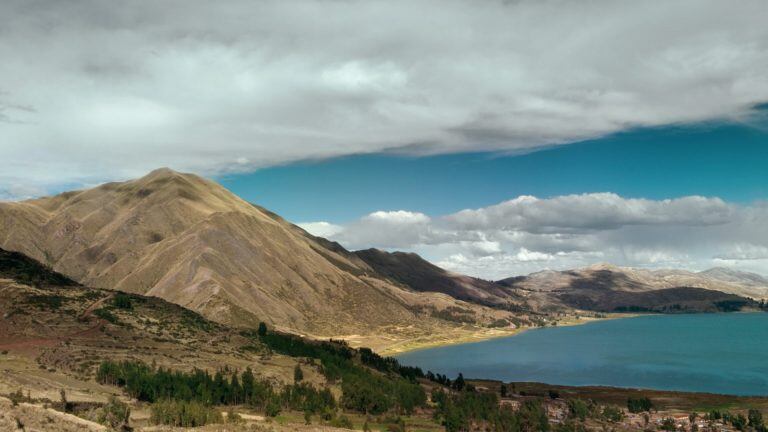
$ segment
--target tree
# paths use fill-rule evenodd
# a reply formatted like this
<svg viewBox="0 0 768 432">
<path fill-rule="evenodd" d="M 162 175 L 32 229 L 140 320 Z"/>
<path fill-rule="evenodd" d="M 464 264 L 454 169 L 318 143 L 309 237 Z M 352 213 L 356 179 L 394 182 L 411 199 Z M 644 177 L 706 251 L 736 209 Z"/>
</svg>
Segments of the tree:
<svg viewBox="0 0 768 432">
<path fill-rule="evenodd" d="M 266 336 L 267 332 L 267 328 L 266 323 L 262 322 L 260 322 L 258 328 L 258 334 L 261 338 L 262 337 Z"/>
<path fill-rule="evenodd" d="M 654 407 L 650 399 L 646 397 L 641 398 L 629 398 L 627 401 L 627 406 L 630 413 L 637 413 L 650 411 Z"/>
<path fill-rule="evenodd" d="M 508 390 L 506 384 L 502 383 L 501 385 L 500 392 L 500 396 L 503 398 L 507 397 L 508 393 Z"/>
<path fill-rule="evenodd" d="M 298 384 L 298 383 L 302 381 L 304 377 L 303 372 L 299 364 L 296 364 L 296 365 L 294 369 L 294 383 Z"/>
<path fill-rule="evenodd" d="M 453 388 L 458 391 L 462 391 L 466 386 L 466 384 L 462 373 L 459 373 L 458 377 L 456 379 L 453 383 Z"/>
<path fill-rule="evenodd" d="M 70 407 L 66 397 L 66 393 L 64 389 L 61 389 L 60 392 L 61 403 L 62 409 L 65 413 L 70 411 Z"/>
</svg>

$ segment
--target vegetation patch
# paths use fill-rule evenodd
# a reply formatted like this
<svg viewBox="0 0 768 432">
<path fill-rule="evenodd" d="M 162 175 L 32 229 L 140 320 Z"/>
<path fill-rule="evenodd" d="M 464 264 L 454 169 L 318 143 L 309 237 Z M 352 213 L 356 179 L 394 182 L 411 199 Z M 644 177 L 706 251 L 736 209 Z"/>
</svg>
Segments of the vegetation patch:
<svg viewBox="0 0 768 432">
<path fill-rule="evenodd" d="M 118 317 L 107 308 L 100 308 L 93 311 L 94 315 L 111 323 L 116 324 L 120 323 Z"/>
<path fill-rule="evenodd" d="M 62 296 L 54 295 L 35 295 L 27 297 L 26 302 L 28 305 L 37 307 L 39 309 L 46 310 L 56 310 L 60 309 L 64 302 L 66 302 L 68 299 Z"/>
<path fill-rule="evenodd" d="M 0 248 L 0 277 L 11 279 L 23 284 L 37 287 L 60 286 L 78 286 L 79 284 L 68 278 L 48 268 L 36 261 L 20 253 L 7 251 Z"/>
</svg>

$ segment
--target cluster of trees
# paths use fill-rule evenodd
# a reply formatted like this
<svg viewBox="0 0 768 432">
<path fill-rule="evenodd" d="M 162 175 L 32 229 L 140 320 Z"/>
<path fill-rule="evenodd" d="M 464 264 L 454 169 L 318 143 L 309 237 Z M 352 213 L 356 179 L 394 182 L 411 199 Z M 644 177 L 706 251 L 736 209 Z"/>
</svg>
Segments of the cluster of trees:
<svg viewBox="0 0 768 432">
<path fill-rule="evenodd" d="M 269 415 L 277 415 L 282 408 L 304 411 L 314 414 L 335 410 L 337 403 L 329 389 L 317 389 L 308 383 L 298 383 L 277 389 L 268 381 L 256 379 L 249 367 L 241 374 L 226 369 L 217 371 L 213 376 L 208 371 L 198 370 L 184 372 L 152 367 L 142 362 L 134 361 L 113 362 L 104 360 L 97 371 L 97 382 L 123 387 L 130 396 L 142 401 L 153 402 L 194 402 L 195 404 L 160 405 L 164 412 L 179 413 L 188 408 L 198 413 L 197 406 L 226 405 L 245 404 L 263 410 Z"/>
<path fill-rule="evenodd" d="M 508 406 L 500 406 L 498 396 L 494 393 L 467 390 L 456 392 L 449 392 L 443 389 L 435 388 L 432 393 L 432 400 L 436 405 L 435 418 L 445 426 L 446 432 L 454 432 L 470 430 L 482 424 L 482 429 L 501 432 L 522 432 L 535 431 L 546 432 L 550 430 L 550 426 L 545 408 L 539 399 L 525 400 L 517 411 Z"/>
<path fill-rule="evenodd" d="M 333 381 L 341 380 L 342 396 L 341 405 L 346 409 L 369 414 L 380 414 L 392 411 L 399 413 L 410 414 L 415 408 L 426 405 L 426 394 L 417 380 L 426 376 L 420 368 L 402 366 L 395 358 L 383 357 L 366 348 L 355 350 L 342 341 L 309 341 L 294 335 L 269 331 L 265 324 L 261 323 L 257 332 L 245 332 L 244 335 L 256 338 L 274 352 L 296 357 L 308 357 L 320 361 L 321 371 L 328 380 Z"/>
<path fill-rule="evenodd" d="M 758 432 L 768 432 L 768 426 L 765 425 L 761 412 L 755 409 L 749 409 L 747 416 L 740 414 L 734 414 L 728 411 L 712 410 L 703 417 L 710 422 L 715 421 L 722 421 L 723 424 L 731 424 L 737 431 L 745 431 L 750 430 Z"/>
<path fill-rule="evenodd" d="M 420 385 L 403 379 L 392 379 L 376 374 L 355 371 L 345 374 L 342 383 L 342 397 L 341 404 L 346 409 L 369 414 L 380 414 L 392 411 L 404 414 L 411 414 L 416 407 L 420 407 L 426 405 L 426 394 Z"/>
<path fill-rule="evenodd" d="M 97 372 L 97 380 L 101 383 L 124 387 L 128 395 L 137 399 L 150 402 L 194 402 L 202 406 L 246 404 L 265 411 L 266 415 L 276 415 L 283 409 L 304 411 L 307 415 L 320 414 L 326 417 L 338 407 L 357 412 L 376 415 L 386 413 L 410 414 L 418 407 L 426 406 L 426 393 L 417 380 L 426 377 L 420 368 L 402 366 L 396 359 L 383 357 L 368 349 L 354 350 L 341 341 L 318 342 L 306 340 L 297 336 L 268 331 L 263 322 L 256 332 L 245 331 L 244 336 L 256 338 L 273 351 L 294 357 L 304 357 L 320 361 L 319 369 L 329 381 L 341 381 L 342 397 L 337 402 L 328 388 L 318 390 L 310 384 L 303 383 L 304 373 L 298 365 L 294 371 L 294 384 L 277 388 L 267 381 L 257 380 L 249 368 L 240 374 L 224 369 L 213 374 L 202 370 L 184 372 L 158 368 L 136 361 L 102 362 Z M 159 407 L 159 417 L 170 418 L 170 413 L 180 413 L 187 409 L 198 412 L 198 405 L 166 404 Z M 451 383 L 447 378 L 440 376 L 439 380 Z M 452 383 L 464 385 L 462 379 Z"/>
<path fill-rule="evenodd" d="M 643 397 L 641 398 L 629 398 L 627 401 L 627 408 L 630 413 L 638 413 L 651 411 L 653 408 L 653 404 L 651 400 L 647 397 Z"/>
<path fill-rule="evenodd" d="M 614 423 L 624 420 L 624 412 L 618 407 L 609 405 L 601 406 L 591 399 L 586 400 L 575 398 L 567 401 L 569 416 L 571 419 L 583 422 L 588 418 L 607 421 Z"/>
</svg>

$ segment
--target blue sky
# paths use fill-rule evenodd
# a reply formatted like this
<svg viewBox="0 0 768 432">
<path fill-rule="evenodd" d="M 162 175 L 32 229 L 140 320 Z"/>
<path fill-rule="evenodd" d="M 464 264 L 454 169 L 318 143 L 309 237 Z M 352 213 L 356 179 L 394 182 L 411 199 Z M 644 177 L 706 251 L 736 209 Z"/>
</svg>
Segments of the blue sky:
<svg viewBox="0 0 768 432">
<path fill-rule="evenodd" d="M 413 157 L 381 154 L 352 156 L 316 162 L 306 162 L 264 169 L 248 174 L 224 176 L 217 179 L 225 186 L 245 199 L 260 204 L 295 222 L 322 220 L 337 223 L 347 222 L 374 211 L 407 209 L 432 215 L 443 215 L 467 208 L 480 208 L 523 195 L 547 198 L 560 195 L 596 192 L 614 192 L 626 198 L 666 199 L 689 195 L 715 196 L 734 203 L 745 203 L 768 198 L 768 133 L 761 126 L 729 123 L 710 123 L 691 126 L 650 128 L 615 134 L 608 137 L 517 155 L 494 153 L 464 153 L 423 157 Z"/>
</svg>

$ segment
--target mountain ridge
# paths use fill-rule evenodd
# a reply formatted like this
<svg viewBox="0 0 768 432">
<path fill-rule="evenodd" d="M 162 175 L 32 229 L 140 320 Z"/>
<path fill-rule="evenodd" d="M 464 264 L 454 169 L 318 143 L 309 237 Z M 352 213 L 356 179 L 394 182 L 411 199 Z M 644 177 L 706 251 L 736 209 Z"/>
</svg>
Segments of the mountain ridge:
<svg viewBox="0 0 768 432">
<path fill-rule="evenodd" d="M 0 248 L 22 252 L 85 285 L 159 297 L 196 311 L 223 323 L 251 326 L 262 321 L 286 330 L 317 336 L 335 336 L 349 334 L 378 334 L 383 327 L 394 333 L 428 334 L 453 329 L 466 323 L 450 319 L 459 310 L 477 324 L 497 322 L 512 316 L 507 312 L 466 302 L 435 292 L 419 292 L 395 284 L 380 275 L 356 255 L 337 244 L 314 236 L 262 207 L 244 201 L 213 181 L 167 169 L 158 169 L 139 179 L 15 203 L 0 203 Z"/>
</svg>

